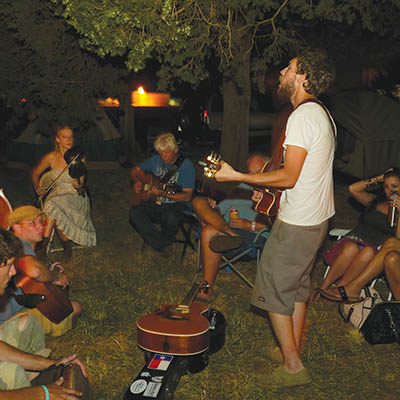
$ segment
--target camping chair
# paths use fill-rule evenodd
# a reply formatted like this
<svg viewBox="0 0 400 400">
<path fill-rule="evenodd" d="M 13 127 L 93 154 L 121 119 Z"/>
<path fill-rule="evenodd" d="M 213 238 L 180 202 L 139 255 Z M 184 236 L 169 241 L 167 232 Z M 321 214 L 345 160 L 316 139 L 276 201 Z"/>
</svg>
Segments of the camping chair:
<svg viewBox="0 0 400 400">
<path fill-rule="evenodd" d="M 336 228 L 329 230 L 329 235 L 333 237 L 336 237 L 337 242 L 338 241 L 348 233 L 352 230 L 348 229 L 345 229 Z M 379 282 L 385 282 L 385 284 L 387 284 L 385 279 L 384 276 L 379 276 L 374 279 L 374 281 L 373 279 L 369 285 L 371 287 L 375 287 L 376 283 Z M 326 267 L 323 278 L 325 279 L 331 267 L 330 265 L 326 265 Z M 389 292 L 387 300 L 387 301 L 391 301 L 392 299 L 392 294 L 389 288 Z"/>
<path fill-rule="evenodd" d="M 251 288 L 253 288 L 253 284 L 238 268 L 234 263 L 238 261 L 242 261 L 257 260 L 257 270 L 260 263 L 260 259 L 261 253 L 265 243 L 260 237 L 269 229 L 265 228 L 258 232 L 253 241 L 246 246 L 246 248 L 239 253 L 229 258 L 222 254 L 222 263 L 219 265 L 218 270 L 224 269 L 225 268 L 228 273 L 232 271 L 241 279 Z M 202 269 L 201 258 L 201 248 L 200 243 L 198 243 L 197 266 L 196 273 L 196 277 L 199 275 Z"/>
<path fill-rule="evenodd" d="M 182 251 L 180 257 L 180 263 L 182 263 L 188 247 L 195 250 L 195 245 L 192 240 L 191 236 L 193 231 L 197 231 L 199 222 L 196 216 L 192 210 L 191 212 L 191 207 L 187 208 L 189 209 L 183 211 L 184 217 L 179 226 L 177 236 L 182 236 L 182 238 L 177 238 L 172 242 L 174 243 L 183 245 Z M 141 252 L 147 247 L 145 241 L 143 240 Z"/>
<path fill-rule="evenodd" d="M 189 210 L 183 211 L 184 217 L 179 227 L 179 231 L 183 235 L 183 239 L 174 239 L 174 243 L 184 244 L 180 258 L 180 263 L 182 263 L 188 246 L 194 250 L 196 249 L 191 238 L 191 233 L 192 235 L 193 230 L 197 231 L 199 225 L 199 221 L 193 211 Z"/>
</svg>

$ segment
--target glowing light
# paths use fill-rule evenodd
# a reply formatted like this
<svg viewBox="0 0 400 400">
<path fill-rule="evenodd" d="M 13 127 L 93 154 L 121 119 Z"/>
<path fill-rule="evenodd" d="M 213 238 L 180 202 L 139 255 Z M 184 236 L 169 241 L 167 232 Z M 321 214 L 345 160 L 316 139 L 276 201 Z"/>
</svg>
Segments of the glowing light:
<svg viewBox="0 0 400 400">
<path fill-rule="evenodd" d="M 138 86 L 137 92 L 140 94 L 144 94 L 145 92 L 144 88 L 141 86 L 139 88 Z"/>
</svg>

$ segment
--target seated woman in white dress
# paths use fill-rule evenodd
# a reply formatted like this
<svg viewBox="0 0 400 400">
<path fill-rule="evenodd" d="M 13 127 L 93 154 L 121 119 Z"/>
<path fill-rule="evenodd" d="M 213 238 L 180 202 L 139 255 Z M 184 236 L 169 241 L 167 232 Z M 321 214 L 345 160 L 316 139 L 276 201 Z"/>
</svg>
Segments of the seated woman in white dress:
<svg viewBox="0 0 400 400">
<path fill-rule="evenodd" d="M 72 129 L 66 125 L 57 130 L 55 140 L 55 150 L 45 155 L 33 170 L 32 175 L 33 184 L 36 192 L 39 196 L 44 194 L 47 189 L 39 184 L 40 178 L 43 173 L 50 169 L 50 181 L 56 180 L 54 185 L 46 198 L 43 209 L 48 218 L 45 226 L 43 243 L 39 248 L 46 249 L 53 229 L 55 228 L 63 245 L 65 258 L 68 259 L 72 256 L 72 242 L 86 246 L 92 246 L 96 245 L 96 232 L 94 227 L 90 218 L 90 201 L 84 190 L 85 179 L 85 175 L 75 179 L 71 177 L 64 158 L 64 154 L 73 147 L 74 141 L 74 135 Z M 86 162 L 84 156 L 81 161 Z"/>
</svg>

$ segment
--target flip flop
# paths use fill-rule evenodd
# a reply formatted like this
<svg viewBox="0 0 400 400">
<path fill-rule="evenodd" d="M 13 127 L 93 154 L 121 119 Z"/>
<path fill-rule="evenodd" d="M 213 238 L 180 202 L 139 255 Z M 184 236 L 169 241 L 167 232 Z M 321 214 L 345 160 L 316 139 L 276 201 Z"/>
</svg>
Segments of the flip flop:
<svg viewBox="0 0 400 400">
<path fill-rule="evenodd" d="M 218 252 L 217 253 L 235 249 L 240 248 L 244 242 L 244 238 L 240 236 L 220 235 L 216 235 L 211 238 L 209 244 L 210 249 L 214 252 Z"/>
<path fill-rule="evenodd" d="M 338 286 L 337 289 L 339 292 L 339 296 L 337 296 L 333 295 L 322 289 L 318 290 L 322 297 L 333 302 L 340 302 L 345 303 L 347 304 L 360 302 L 362 299 L 358 297 L 349 297 L 346 292 L 344 286 Z"/>
</svg>

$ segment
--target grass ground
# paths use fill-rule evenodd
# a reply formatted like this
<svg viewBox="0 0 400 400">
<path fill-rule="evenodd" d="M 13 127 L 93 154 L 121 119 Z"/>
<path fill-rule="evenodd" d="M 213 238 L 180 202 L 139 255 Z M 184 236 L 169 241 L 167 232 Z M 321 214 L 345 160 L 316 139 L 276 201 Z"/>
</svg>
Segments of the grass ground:
<svg viewBox="0 0 400 400">
<path fill-rule="evenodd" d="M 83 303 L 85 310 L 76 328 L 61 338 L 48 338 L 47 342 L 55 357 L 75 352 L 87 365 L 97 400 L 123 399 L 126 389 L 144 365 L 143 353 L 136 345 L 136 322 L 139 317 L 152 311 L 162 303 L 175 303 L 182 299 L 189 289 L 195 272 L 196 254 L 189 249 L 183 262 L 179 264 L 180 245 L 171 246 L 168 257 L 156 255 L 149 247 L 142 251 L 142 241 L 129 225 L 128 216 L 130 190 L 128 170 L 123 169 L 89 170 L 89 187 L 93 203 L 92 212 L 98 235 L 97 247 L 74 250 L 72 259 L 65 267 L 70 277 L 72 296 Z M 235 275 L 220 271 L 216 287 L 217 298 L 212 306 L 224 314 L 227 322 L 225 345 L 221 351 L 211 356 L 209 366 L 198 374 L 182 376 L 174 397 L 178 400 L 233 400 L 294 399 L 298 400 L 321 399 L 376 399 L 387 400 L 397 398 L 400 391 L 398 372 L 400 353 L 397 345 L 380 345 L 372 346 L 365 342 L 356 329 L 341 321 L 336 306 L 317 301 L 308 307 L 303 358 L 313 377 L 313 383 L 307 386 L 273 392 L 265 385 L 265 377 L 277 366 L 267 359 L 263 349 L 274 342 L 270 327 L 265 318 L 251 312 L 249 306 L 250 290 Z M 27 170 L 2 167 L 0 171 L 0 184 L 13 206 L 33 203 L 35 199 Z M 336 180 L 336 194 L 337 214 L 332 222 L 335 227 L 351 227 L 356 221 L 357 213 L 347 201 L 346 185 Z M 313 272 L 313 286 L 317 286 L 322 276 L 324 265 L 319 257 Z M 256 266 L 254 261 L 239 265 L 250 277 L 254 277 Z M 57 252 L 50 257 L 57 259 Z"/>
</svg>

